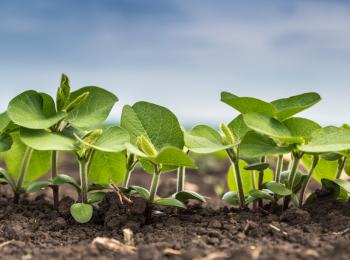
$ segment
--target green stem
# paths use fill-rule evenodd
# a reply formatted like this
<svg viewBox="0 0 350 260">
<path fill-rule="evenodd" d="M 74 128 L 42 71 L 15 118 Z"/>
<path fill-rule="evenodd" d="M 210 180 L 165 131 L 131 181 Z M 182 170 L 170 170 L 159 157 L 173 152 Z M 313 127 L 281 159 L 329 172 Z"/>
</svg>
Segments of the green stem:
<svg viewBox="0 0 350 260">
<path fill-rule="evenodd" d="M 292 191 L 293 187 L 294 181 L 297 169 L 298 169 L 299 164 L 301 157 L 295 154 L 293 156 L 293 160 L 290 173 L 289 175 L 288 182 L 289 187 Z"/>
<path fill-rule="evenodd" d="M 158 167 L 159 166 L 155 166 L 155 170 L 153 176 L 151 185 L 150 190 L 150 195 L 149 199 L 150 203 L 154 203 L 153 202 L 155 198 L 155 194 L 156 195 L 160 179 L 160 175 L 161 173 Z"/>
<path fill-rule="evenodd" d="M 182 166 L 180 166 L 177 170 L 177 192 L 183 191 L 184 190 L 185 180 L 186 171 L 186 167 Z"/>
<path fill-rule="evenodd" d="M 52 151 L 51 158 L 51 177 L 53 181 L 57 176 L 57 160 L 58 156 L 57 151 Z M 57 185 L 52 185 L 51 188 L 52 188 L 53 196 L 53 205 L 54 209 L 58 209 L 59 197 L 59 186 Z"/>
<path fill-rule="evenodd" d="M 306 189 L 310 181 L 316 167 L 319 161 L 319 157 L 318 155 L 314 155 L 312 165 L 306 178 L 303 183 L 299 196 L 299 206 L 302 207 L 303 205 L 304 197 Z"/>
<path fill-rule="evenodd" d="M 346 156 L 342 157 L 342 158 L 338 160 L 338 168 L 336 176 L 336 179 L 339 179 L 340 178 L 343 171 L 347 162 L 347 156 Z"/>
<path fill-rule="evenodd" d="M 86 204 L 88 201 L 87 197 L 88 191 L 88 180 L 87 175 L 88 167 L 88 163 L 85 158 L 80 158 L 82 159 L 79 159 L 80 180 L 81 184 L 81 197 L 80 195 L 81 202 Z"/>
<path fill-rule="evenodd" d="M 239 163 L 239 148 L 237 148 L 237 153 L 232 149 L 228 149 L 227 152 L 228 155 L 234 168 L 234 173 L 238 191 L 238 194 L 240 206 L 241 208 L 245 208 L 245 198 L 244 194 L 242 181 L 240 172 Z"/>
<path fill-rule="evenodd" d="M 28 147 L 26 149 L 23 157 L 21 166 L 19 176 L 17 180 L 16 186 L 14 199 L 14 203 L 18 204 L 20 197 L 20 195 L 21 191 L 25 176 L 28 170 L 30 161 L 33 151 L 33 149 Z"/>
<path fill-rule="evenodd" d="M 131 174 L 131 170 L 130 172 L 128 168 L 127 170 L 122 183 L 122 187 L 126 189 L 129 187 L 129 183 Z"/>
<path fill-rule="evenodd" d="M 132 154 L 131 154 L 127 156 L 127 166 L 126 173 L 123 180 L 122 185 L 123 188 L 127 189 L 129 187 L 129 183 L 131 175 L 131 173 L 133 170 L 136 164 L 135 160 L 135 156 Z"/>
<path fill-rule="evenodd" d="M 276 166 L 275 177 L 275 181 L 279 183 L 281 178 L 281 173 L 283 169 L 283 154 L 279 154 L 281 155 L 278 155 Z"/>
<path fill-rule="evenodd" d="M 259 171 L 258 182 L 258 189 L 261 190 L 263 189 L 263 185 L 264 171 L 262 170 L 263 171 Z M 259 207 L 262 208 L 263 206 L 263 200 L 261 199 L 259 199 L 258 202 Z M 264 155 L 261 159 L 261 161 L 263 164 L 266 160 L 266 158 Z"/>
</svg>

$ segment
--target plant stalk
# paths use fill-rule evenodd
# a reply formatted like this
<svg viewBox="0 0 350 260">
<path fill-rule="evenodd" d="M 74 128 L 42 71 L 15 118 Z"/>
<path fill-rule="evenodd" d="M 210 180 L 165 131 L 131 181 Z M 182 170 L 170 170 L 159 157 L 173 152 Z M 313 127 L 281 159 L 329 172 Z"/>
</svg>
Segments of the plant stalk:
<svg viewBox="0 0 350 260">
<path fill-rule="evenodd" d="M 279 154 L 281 155 L 278 155 L 276 166 L 275 176 L 275 180 L 276 182 L 280 183 L 281 175 L 281 173 L 283 169 L 283 154 Z"/>
<path fill-rule="evenodd" d="M 81 198 L 81 203 L 87 204 L 88 200 L 87 198 L 88 190 L 88 177 L 87 179 L 88 164 L 86 160 L 87 159 L 82 158 L 80 159 L 79 160 L 80 179 L 81 185 L 81 193 L 80 200 Z"/>
<path fill-rule="evenodd" d="M 336 179 L 339 179 L 340 178 L 343 171 L 347 162 L 347 156 L 346 156 L 342 157 L 342 158 L 338 160 L 338 168 L 336 176 Z"/>
<path fill-rule="evenodd" d="M 293 189 L 294 179 L 295 179 L 295 175 L 297 171 L 301 157 L 296 155 L 293 155 L 293 160 L 292 164 L 291 169 L 288 180 L 288 184 L 290 189 Z"/>
<path fill-rule="evenodd" d="M 319 161 L 319 157 L 318 155 L 314 155 L 312 165 L 306 178 L 303 183 L 299 196 L 299 206 L 302 207 L 303 205 L 304 197 L 306 189 L 310 181 L 316 167 Z"/>
<path fill-rule="evenodd" d="M 184 190 L 185 180 L 186 171 L 186 167 L 182 166 L 180 166 L 179 168 L 178 166 L 177 173 L 177 192 L 183 191 Z"/>
<path fill-rule="evenodd" d="M 125 175 L 122 183 L 122 187 L 126 189 L 129 187 L 129 183 L 131 175 L 131 171 L 132 172 L 134 168 L 136 163 L 135 160 L 135 156 L 132 154 L 131 154 L 127 156 L 127 166 L 126 173 Z"/>
<path fill-rule="evenodd" d="M 57 151 L 52 151 L 51 158 L 51 175 L 53 181 L 57 176 L 57 160 L 58 156 Z M 52 185 L 51 188 L 52 188 L 53 196 L 53 205 L 54 209 L 58 209 L 59 199 L 59 186 L 57 185 Z"/>
<path fill-rule="evenodd" d="M 122 183 L 122 187 L 126 189 L 129 187 L 129 183 L 131 174 L 131 172 L 128 168 L 127 170 Z"/>
<path fill-rule="evenodd" d="M 155 171 L 153 175 L 152 181 L 150 189 L 150 195 L 149 199 L 150 203 L 154 203 L 153 202 L 155 198 L 155 194 L 156 195 L 160 179 L 160 174 L 161 174 L 159 169 L 156 165 L 155 167 Z"/>
<path fill-rule="evenodd" d="M 258 190 L 262 190 L 263 189 L 263 185 L 264 171 L 262 170 L 263 171 L 259 171 L 258 182 Z M 262 208 L 263 206 L 263 201 L 264 200 L 260 199 L 259 198 L 258 203 L 259 208 Z M 266 161 L 266 157 L 264 156 L 261 158 L 261 162 L 264 163 Z"/>
<path fill-rule="evenodd" d="M 19 203 L 20 195 L 21 191 L 25 176 L 28 170 L 30 161 L 33 151 L 33 149 L 29 147 L 26 148 L 26 149 L 23 157 L 19 176 L 17 180 L 14 198 L 14 203 L 17 204 Z"/>
<path fill-rule="evenodd" d="M 238 191 L 238 194 L 240 206 L 241 208 L 245 208 L 246 207 L 245 202 L 245 198 L 244 194 L 242 181 L 239 166 L 239 148 L 237 148 L 237 153 L 232 149 L 227 149 L 227 153 L 233 165 L 234 169 L 234 173 Z"/>
</svg>

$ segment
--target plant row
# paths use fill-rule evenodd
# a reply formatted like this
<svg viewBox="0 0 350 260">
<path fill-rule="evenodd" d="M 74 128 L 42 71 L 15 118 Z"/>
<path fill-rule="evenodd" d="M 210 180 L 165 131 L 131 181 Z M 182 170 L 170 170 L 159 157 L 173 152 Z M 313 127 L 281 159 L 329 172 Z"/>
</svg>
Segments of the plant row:
<svg viewBox="0 0 350 260">
<path fill-rule="evenodd" d="M 78 193 L 78 201 L 71 206 L 71 214 L 78 223 L 86 223 L 93 217 L 93 205 L 104 198 L 106 190 L 113 189 L 123 198 L 127 199 L 131 196 L 142 196 L 149 204 L 148 214 L 152 213 L 152 205 L 171 206 L 185 208 L 188 201 L 192 199 L 205 203 L 205 198 L 196 192 L 185 190 L 186 168 L 197 168 L 191 154 L 209 154 L 224 151 L 232 164 L 226 177 L 230 191 L 224 194 L 223 199 L 227 202 L 242 208 L 251 207 L 256 210 L 268 205 L 277 205 L 281 201 L 285 210 L 291 204 L 301 207 L 315 199 L 317 193 L 311 193 L 305 198 L 309 182 L 313 179 L 320 183 L 325 191 L 336 199 L 348 200 L 350 189 L 349 182 L 340 178 L 342 172 L 347 171 L 348 165 L 347 160 L 350 149 L 350 127 L 346 125 L 339 127 L 332 126 L 322 127 L 315 122 L 295 115 L 319 102 L 321 98 L 317 93 L 306 93 L 269 102 L 251 97 L 240 97 L 227 92 L 221 92 L 221 100 L 240 113 L 229 123 L 220 125 L 219 130 L 206 125 L 197 125 L 187 131 L 182 128 L 176 116 L 167 108 L 144 101 L 123 107 L 119 126 L 105 126 L 105 121 L 118 99 L 115 95 L 99 87 L 90 86 L 71 91 L 68 77 L 63 74 L 55 99 L 49 95 L 32 90 L 25 91 L 12 99 L 8 105 L 8 110 L 0 115 L 0 156 L 6 168 L 0 170 L 0 183 L 11 187 L 14 193 L 14 202 L 19 203 L 21 194 L 35 192 L 48 188 L 52 189 L 53 197 L 53 207 L 57 209 L 59 201 L 59 187 L 64 184 L 72 185 Z M 79 181 L 71 176 L 58 172 L 58 152 L 70 152 L 76 156 L 80 171 Z M 159 198 L 156 193 L 162 173 L 177 171 L 177 192 L 169 198 Z M 153 175 L 150 187 L 129 186 L 129 178 L 137 164 Z M 51 176 L 46 182 L 37 180 L 51 170 Z M 289 162 L 288 168 L 283 166 Z"/>
</svg>

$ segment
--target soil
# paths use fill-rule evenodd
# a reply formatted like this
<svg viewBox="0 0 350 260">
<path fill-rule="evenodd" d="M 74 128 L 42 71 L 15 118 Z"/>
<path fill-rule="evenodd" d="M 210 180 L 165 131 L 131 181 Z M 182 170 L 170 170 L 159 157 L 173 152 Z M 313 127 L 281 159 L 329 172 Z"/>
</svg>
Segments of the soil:
<svg viewBox="0 0 350 260">
<path fill-rule="evenodd" d="M 201 176 L 197 173 L 189 172 L 188 177 L 189 187 L 211 197 L 206 204 L 191 203 L 187 210 L 155 208 L 151 224 L 145 225 L 144 213 L 147 203 L 140 198 L 133 198 L 133 203 L 121 202 L 116 193 L 109 192 L 104 201 L 97 205 L 92 222 L 83 225 L 75 223 L 69 214 L 69 208 L 73 201 L 74 193 L 64 185 L 59 211 L 52 210 L 50 193 L 35 194 L 22 199 L 19 205 L 12 204 L 11 194 L 7 188 L 1 186 L 0 209 L 0 259 L 174 259 L 326 259 L 349 259 L 350 225 L 350 204 L 345 202 L 335 202 L 326 197 L 318 199 L 305 209 L 291 208 L 281 214 L 271 214 L 267 212 L 254 213 L 248 210 L 242 211 L 224 204 L 216 198 L 213 183 L 218 184 L 225 180 L 223 171 Z M 173 192 L 175 174 L 165 174 L 162 178 L 159 194 L 165 197 Z M 149 183 L 150 175 L 135 173 L 132 182 L 136 184 Z"/>
</svg>

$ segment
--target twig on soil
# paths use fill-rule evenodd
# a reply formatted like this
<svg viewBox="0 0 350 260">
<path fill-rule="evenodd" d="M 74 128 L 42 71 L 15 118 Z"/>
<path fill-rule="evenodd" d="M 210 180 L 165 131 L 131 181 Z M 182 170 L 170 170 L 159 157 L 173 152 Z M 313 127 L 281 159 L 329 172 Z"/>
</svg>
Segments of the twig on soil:
<svg viewBox="0 0 350 260">
<path fill-rule="evenodd" d="M 194 260 L 212 260 L 217 259 L 230 257 L 226 254 L 228 253 L 222 252 L 214 252 L 204 257 L 194 258 Z"/>
<path fill-rule="evenodd" d="M 123 204 L 123 201 L 125 201 L 130 204 L 134 203 L 131 201 L 133 200 L 131 200 L 120 191 L 119 187 L 118 187 L 113 184 L 111 184 L 111 185 L 115 191 L 119 199 L 121 204 Z"/>
<path fill-rule="evenodd" d="M 119 253 L 124 254 L 134 254 L 136 250 L 136 248 L 135 247 L 126 245 L 117 240 L 111 238 L 101 237 L 97 237 L 92 241 L 92 245 L 96 246 L 96 247 L 101 249 L 108 250 Z"/>
<path fill-rule="evenodd" d="M 170 256 L 179 256 L 181 255 L 181 251 L 170 248 L 166 248 L 163 250 L 163 254 Z"/>
<path fill-rule="evenodd" d="M 333 232 L 334 235 L 342 235 L 348 232 L 349 230 L 349 228 L 346 228 L 345 230 L 338 232 Z"/>
<path fill-rule="evenodd" d="M 251 227 L 251 221 L 247 220 L 246 219 L 246 224 L 243 230 L 243 233 L 246 234 L 247 234 L 247 233 Z"/>
<path fill-rule="evenodd" d="M 283 231 L 279 228 L 271 224 L 269 224 L 269 227 L 275 230 L 275 231 L 282 232 L 283 235 L 287 236 L 289 234 L 287 232 Z"/>
<path fill-rule="evenodd" d="M 8 240 L 10 241 L 6 241 L 0 244 L 0 249 L 16 241 L 14 240 Z"/>
</svg>

